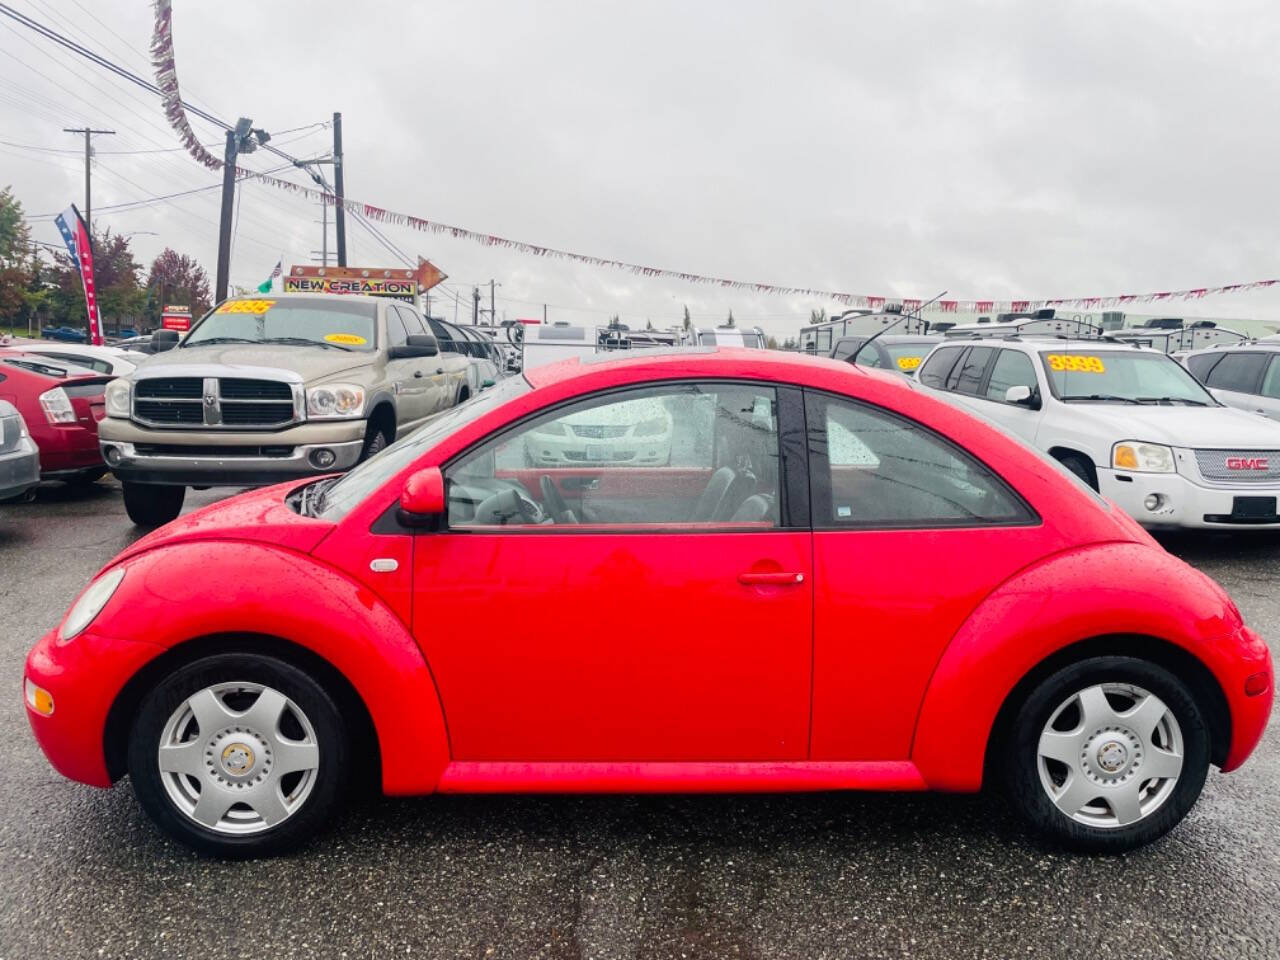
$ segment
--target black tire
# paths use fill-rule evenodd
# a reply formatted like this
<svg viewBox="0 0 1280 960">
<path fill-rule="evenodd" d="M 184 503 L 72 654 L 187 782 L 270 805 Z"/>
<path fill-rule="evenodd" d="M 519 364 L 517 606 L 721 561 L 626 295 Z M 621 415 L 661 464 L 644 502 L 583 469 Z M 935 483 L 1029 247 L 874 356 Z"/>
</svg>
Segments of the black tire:
<svg viewBox="0 0 1280 960">
<path fill-rule="evenodd" d="M 341 772 L 347 769 L 348 737 L 339 710 L 325 689 L 304 670 L 274 657 L 249 653 L 226 653 L 206 657 L 179 668 L 159 682 L 143 699 L 129 735 L 128 768 L 135 795 L 153 821 L 172 837 L 204 854 L 229 859 L 243 859 L 272 856 L 291 850 L 320 831 L 338 812 L 346 791 Z M 177 806 L 166 789 L 157 759 L 164 728 L 175 711 L 192 695 L 217 684 L 253 683 L 278 691 L 302 711 L 315 733 L 319 759 L 313 781 L 300 806 L 279 823 L 255 833 L 239 834 L 220 832 L 199 823 Z M 197 740 L 208 734 L 200 729 Z"/>
<path fill-rule="evenodd" d="M 1095 466 L 1088 458 L 1076 453 L 1064 453 L 1056 457 L 1060 463 L 1084 482 L 1096 492 L 1100 491 Z"/>
<path fill-rule="evenodd" d="M 1162 667 L 1148 661 L 1123 655 L 1088 658 L 1060 670 L 1036 685 L 1016 712 L 1006 736 L 998 747 L 1002 782 L 1013 807 L 1034 830 L 1060 845 L 1078 852 L 1115 854 L 1141 847 L 1163 836 L 1183 819 L 1201 794 L 1210 762 L 1211 744 L 1207 723 L 1191 691 L 1180 679 Z M 1156 809 L 1128 825 L 1104 827 L 1080 823 L 1055 806 L 1040 779 L 1039 738 L 1059 705 L 1079 691 L 1101 683 L 1134 685 L 1159 697 L 1170 710 L 1181 731 L 1183 751 L 1182 768 L 1168 796 Z M 1097 796 L 1106 796 L 1101 787 Z"/>
<path fill-rule="evenodd" d="M 390 445 L 392 441 L 387 435 L 384 429 L 371 422 L 367 428 L 360 462 L 366 461 Z"/>
<path fill-rule="evenodd" d="M 158 527 L 170 522 L 178 517 L 181 512 L 186 492 L 185 486 L 142 484 L 124 481 L 122 485 L 124 501 L 127 514 L 132 522 L 141 527 Z"/>
</svg>

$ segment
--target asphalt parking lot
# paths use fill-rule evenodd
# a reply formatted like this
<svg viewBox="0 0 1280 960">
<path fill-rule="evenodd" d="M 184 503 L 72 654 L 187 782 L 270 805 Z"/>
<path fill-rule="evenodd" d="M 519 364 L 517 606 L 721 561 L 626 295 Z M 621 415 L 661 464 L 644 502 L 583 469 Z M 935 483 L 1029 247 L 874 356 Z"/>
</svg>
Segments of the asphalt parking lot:
<svg viewBox="0 0 1280 960">
<path fill-rule="evenodd" d="M 24 655 L 103 562 L 138 535 L 125 518 L 118 486 L 108 479 L 81 493 L 49 483 L 34 504 L 0 506 L 0 661 L 10 694 L 0 702 L 0 957 L 391 957 L 988 957 L 1195 958 L 1280 956 L 1280 741 L 1275 720 L 1253 761 L 1229 777 L 1212 772 L 1202 799 L 1185 823 L 1162 843 L 1122 858 L 1081 858 L 1049 850 L 1022 832 L 999 802 L 985 797 L 834 795 L 694 797 L 446 798 L 362 801 L 299 855 L 270 861 L 232 864 L 201 859 L 159 835 L 137 806 L 127 781 L 106 792 L 73 784 L 54 774 L 30 735 L 19 687 Z M 1183 536 L 1166 541 L 1170 549 L 1224 583 L 1253 625 L 1270 638 L 1280 637 L 1280 536 L 1238 538 Z M 188 510 L 222 495 L 208 492 L 188 496 Z"/>
</svg>

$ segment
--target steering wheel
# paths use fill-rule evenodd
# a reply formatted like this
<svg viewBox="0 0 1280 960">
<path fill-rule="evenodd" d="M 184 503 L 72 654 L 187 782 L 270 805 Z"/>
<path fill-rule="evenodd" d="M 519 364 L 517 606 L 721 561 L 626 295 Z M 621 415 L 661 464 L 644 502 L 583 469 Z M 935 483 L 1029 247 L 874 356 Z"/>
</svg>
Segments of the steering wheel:
<svg viewBox="0 0 1280 960">
<path fill-rule="evenodd" d="M 552 516 L 557 523 L 567 523 L 576 522 L 576 515 L 571 511 L 559 490 L 550 476 L 545 474 L 540 476 L 539 481 L 543 501 Z"/>
<path fill-rule="evenodd" d="M 516 489 L 509 488 L 491 494 L 478 504 L 475 510 L 474 523 L 481 525 L 502 525 L 514 521 L 530 524 L 542 524 L 546 519 L 546 515 L 539 505 Z"/>
<path fill-rule="evenodd" d="M 514 505 L 524 522 L 533 525 L 542 524 L 546 519 L 546 514 L 539 504 L 518 490 L 513 490 L 515 501 Z"/>
</svg>

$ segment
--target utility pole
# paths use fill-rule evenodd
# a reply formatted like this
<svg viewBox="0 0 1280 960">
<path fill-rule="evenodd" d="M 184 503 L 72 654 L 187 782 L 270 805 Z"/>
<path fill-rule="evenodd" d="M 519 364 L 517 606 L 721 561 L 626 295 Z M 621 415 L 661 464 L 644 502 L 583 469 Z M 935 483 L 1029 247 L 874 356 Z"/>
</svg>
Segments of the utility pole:
<svg viewBox="0 0 1280 960">
<path fill-rule="evenodd" d="M 114 135 L 114 130 L 86 128 L 64 128 L 64 132 L 83 134 L 85 147 L 85 205 L 84 214 L 86 233 L 89 239 L 90 248 L 92 252 L 93 236 L 91 222 L 91 159 L 92 155 L 91 136 L 95 134 Z"/>
<path fill-rule="evenodd" d="M 542 323 L 545 325 L 547 322 L 547 306 L 544 302 L 543 307 L 543 314 Z"/>
<path fill-rule="evenodd" d="M 490 284 L 490 326 L 496 326 L 497 324 L 495 306 L 495 282 L 491 277 Z"/>
<path fill-rule="evenodd" d="M 478 324 L 480 297 L 481 297 L 478 286 L 473 286 L 473 292 L 472 296 L 473 302 L 473 313 L 472 322 L 473 326 Z"/>
<path fill-rule="evenodd" d="M 224 157 L 223 177 L 218 252 L 215 292 L 215 303 L 224 300 L 228 293 L 230 246 L 232 215 L 239 138 L 234 130 L 227 130 L 226 135 Z"/>
<path fill-rule="evenodd" d="M 334 146 L 333 150 L 334 158 L 335 186 L 337 204 L 335 212 L 338 267 L 347 267 L 344 197 L 344 183 L 341 112 L 333 112 Z"/>
</svg>

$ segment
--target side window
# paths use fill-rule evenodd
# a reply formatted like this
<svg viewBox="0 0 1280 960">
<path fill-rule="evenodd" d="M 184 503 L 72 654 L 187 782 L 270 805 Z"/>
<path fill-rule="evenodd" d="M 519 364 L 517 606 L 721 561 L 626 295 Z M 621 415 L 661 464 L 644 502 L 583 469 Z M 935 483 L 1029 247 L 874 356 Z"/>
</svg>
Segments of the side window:
<svg viewBox="0 0 1280 960">
<path fill-rule="evenodd" d="M 407 333 L 398 310 L 392 305 L 388 305 L 385 311 L 386 322 L 389 346 L 395 346 L 404 345 L 407 341 Z"/>
<path fill-rule="evenodd" d="M 810 475 L 814 528 L 837 529 L 865 527 L 940 527 L 1031 523 L 1036 516 L 1001 479 L 965 452 L 923 426 L 880 409 L 820 394 L 807 394 L 807 417 L 811 432 Z M 813 439 L 815 424 L 822 431 Z"/>
<path fill-rule="evenodd" d="M 1190 371 L 1201 383 L 1205 383 L 1212 369 L 1224 354 L 1218 353 L 1207 353 L 1193 356 L 1187 358 L 1187 366 Z"/>
<path fill-rule="evenodd" d="M 445 470 L 449 528 L 460 529 L 537 524 L 571 529 L 578 524 L 646 528 L 676 525 L 704 529 L 777 527 L 781 517 L 776 390 L 769 386 L 716 383 L 665 385 L 601 394 L 538 417 L 485 442 Z"/>
<path fill-rule="evenodd" d="M 859 346 L 864 340 L 864 338 L 844 338 L 837 341 L 832 353 L 833 358 L 839 360 L 848 360 Z M 867 352 L 863 351 L 860 355 L 860 359 Z"/>
<path fill-rule="evenodd" d="M 399 313 L 408 335 L 421 335 L 427 332 L 423 326 L 421 317 L 414 309 L 404 306 L 398 306 L 394 309 Z"/>
<path fill-rule="evenodd" d="M 1264 368 L 1269 358 L 1269 354 L 1256 352 L 1232 352 L 1224 355 L 1207 376 L 1206 384 L 1210 387 L 1225 390 L 1252 394 L 1258 392 L 1259 382 Z"/>
<path fill-rule="evenodd" d="M 938 348 L 928 359 L 919 373 L 919 379 L 922 384 L 937 389 L 945 389 L 947 381 L 958 359 L 968 348 L 964 346 Z"/>
<path fill-rule="evenodd" d="M 1273 354 L 1262 383 L 1260 391 L 1263 396 L 1274 399 L 1280 399 L 1280 354 Z"/>
<path fill-rule="evenodd" d="M 1024 385 L 1035 391 L 1038 385 L 1033 365 L 1029 357 L 1020 351 L 1009 349 L 1001 349 L 992 370 L 986 393 L 986 398 L 1004 402 L 1006 393 L 1010 387 Z"/>
<path fill-rule="evenodd" d="M 953 371 L 954 383 L 948 380 L 948 387 L 962 393 L 973 395 L 980 395 L 982 382 L 995 349 L 990 347 L 975 347 L 971 348 L 959 366 L 958 373 Z"/>
<path fill-rule="evenodd" d="M 440 352 L 450 352 L 454 353 L 463 352 L 462 347 L 455 343 L 453 334 L 449 328 L 440 321 L 429 318 L 428 322 L 432 333 L 436 336 Z"/>
</svg>

